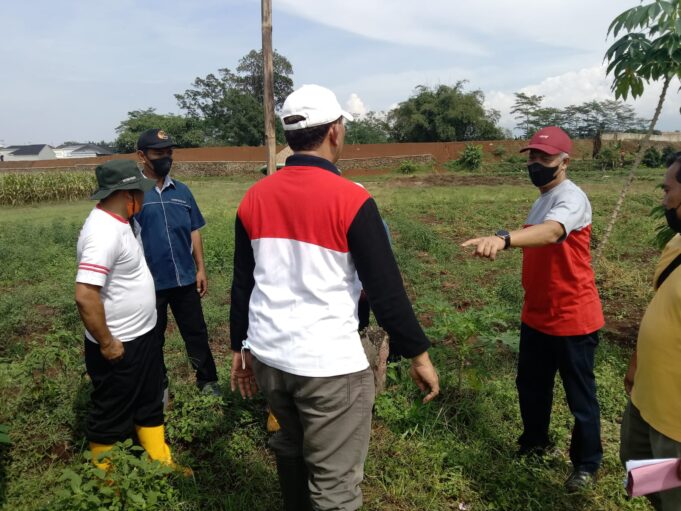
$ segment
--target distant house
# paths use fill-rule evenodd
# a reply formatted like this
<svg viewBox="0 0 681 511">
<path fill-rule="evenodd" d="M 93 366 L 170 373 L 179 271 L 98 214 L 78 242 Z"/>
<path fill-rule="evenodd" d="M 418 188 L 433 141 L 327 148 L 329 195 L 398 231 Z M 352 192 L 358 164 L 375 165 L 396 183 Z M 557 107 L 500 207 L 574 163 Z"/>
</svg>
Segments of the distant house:
<svg viewBox="0 0 681 511">
<path fill-rule="evenodd" d="M 53 149 L 57 159 L 68 158 L 87 158 L 101 156 L 105 156 L 113 154 L 111 150 L 92 144 L 63 144 Z"/>
<path fill-rule="evenodd" d="M 54 159 L 56 158 L 55 153 L 52 147 L 46 144 L 33 144 L 29 145 L 11 146 L 0 149 L 0 154 L 4 155 L 4 161 L 24 161 L 47 160 Z"/>
</svg>

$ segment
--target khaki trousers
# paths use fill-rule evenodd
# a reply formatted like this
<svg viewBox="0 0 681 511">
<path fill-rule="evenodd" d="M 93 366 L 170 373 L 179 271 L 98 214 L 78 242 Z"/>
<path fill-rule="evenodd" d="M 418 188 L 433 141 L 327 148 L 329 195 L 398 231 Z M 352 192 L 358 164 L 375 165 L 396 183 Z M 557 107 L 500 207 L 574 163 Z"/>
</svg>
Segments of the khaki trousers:
<svg viewBox="0 0 681 511">
<path fill-rule="evenodd" d="M 620 459 L 623 465 L 629 460 L 664 458 L 676 458 L 681 457 L 681 443 L 667 437 L 653 428 L 642 418 L 638 409 L 629 401 L 625 410 L 621 426 Z M 656 511 L 681 511 L 681 487 L 661 492 L 651 494 L 646 496 Z"/>
<path fill-rule="evenodd" d="M 270 446 L 278 457 L 303 457 L 308 470 L 310 495 L 313 509 L 320 511 L 354 511 L 361 507 L 362 495 L 360 484 L 363 478 L 363 469 L 368 450 L 371 427 L 371 417 L 375 392 L 373 371 L 369 368 L 356 373 L 330 377 L 307 377 L 294 375 L 268 366 L 253 358 L 253 367 L 258 386 L 264 394 L 272 411 L 281 425 L 281 429 L 270 439 Z"/>
</svg>

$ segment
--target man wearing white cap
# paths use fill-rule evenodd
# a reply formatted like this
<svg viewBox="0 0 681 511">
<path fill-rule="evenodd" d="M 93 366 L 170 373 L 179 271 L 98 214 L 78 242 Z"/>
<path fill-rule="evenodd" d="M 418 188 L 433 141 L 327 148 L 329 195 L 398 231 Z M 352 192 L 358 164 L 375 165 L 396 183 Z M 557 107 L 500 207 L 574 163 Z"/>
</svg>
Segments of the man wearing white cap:
<svg viewBox="0 0 681 511">
<path fill-rule="evenodd" d="M 294 152 L 283 169 L 252 186 L 240 204 L 236 217 L 234 269 L 230 317 L 233 357 L 231 383 L 245 397 L 251 397 L 259 386 L 282 427 L 269 443 L 275 451 L 285 510 L 357 510 L 362 504 L 361 482 L 369 441 L 375 382 L 358 334 L 358 299 L 363 286 L 379 323 L 390 335 L 392 352 L 412 359 L 411 375 L 429 402 L 439 393 L 438 377 L 426 351 L 430 344 L 418 322 L 406 294 L 377 205 L 366 190 L 341 177 L 335 165 L 342 151 L 345 132 L 344 119 L 352 120 L 351 115 L 343 111 L 332 91 L 316 85 L 304 85 L 286 98 L 281 115 L 287 141 Z"/>
</svg>

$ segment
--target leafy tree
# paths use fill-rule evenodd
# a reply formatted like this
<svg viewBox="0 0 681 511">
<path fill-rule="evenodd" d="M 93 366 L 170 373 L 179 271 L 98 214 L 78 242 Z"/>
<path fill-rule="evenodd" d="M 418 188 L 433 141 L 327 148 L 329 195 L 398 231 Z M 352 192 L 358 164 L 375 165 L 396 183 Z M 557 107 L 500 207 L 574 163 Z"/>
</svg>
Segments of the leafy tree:
<svg viewBox="0 0 681 511">
<path fill-rule="evenodd" d="M 235 73 L 227 68 L 218 69 L 218 76 L 212 73 L 203 78 L 197 76 L 192 87 L 181 94 L 175 94 L 178 105 L 190 118 L 203 121 L 209 143 L 233 145 L 261 145 L 264 140 L 263 105 L 262 101 L 264 82 L 262 63 L 262 53 L 253 50 L 240 60 Z M 291 64 L 286 58 L 275 52 L 274 59 L 274 82 L 275 106 L 279 107 L 294 88 L 291 76 L 293 72 Z M 278 126 L 277 139 L 283 141 L 283 130 Z"/>
<path fill-rule="evenodd" d="M 537 121 L 537 115 L 544 97 L 539 95 L 528 95 L 521 92 L 514 93 L 516 99 L 509 113 L 515 114 L 515 118 L 520 122 L 515 126 L 522 131 L 525 138 L 528 138 L 541 127 Z"/>
<path fill-rule="evenodd" d="M 388 142 L 389 136 L 389 126 L 384 117 L 372 111 L 367 113 L 364 117 L 356 119 L 352 122 L 347 123 L 346 130 L 345 143 L 350 144 L 378 144 Z"/>
<path fill-rule="evenodd" d="M 624 185 L 595 255 L 597 261 L 608 240 L 618 216 L 628 189 L 635 177 L 635 170 L 639 167 L 660 114 L 671 79 L 675 76 L 681 78 L 681 2 L 677 0 L 655 0 L 649 3 L 639 5 L 623 12 L 612 21 L 608 29 L 608 35 L 612 34 L 616 38 L 623 33 L 606 51 L 605 57 L 608 61 L 607 73 L 613 75 L 612 89 L 615 93 L 616 98 L 627 98 L 630 93 L 633 98 L 640 97 L 644 93 L 645 85 L 653 81 L 663 80 L 663 85 L 656 109 L 628 178 Z"/>
<path fill-rule="evenodd" d="M 484 96 L 481 90 L 464 91 L 465 81 L 459 81 L 453 86 L 441 85 L 435 88 L 431 88 L 421 85 L 416 87 L 415 92 L 410 98 L 400 104 L 387 115 L 392 138 L 399 142 L 426 142 L 472 140 L 490 140 L 502 138 L 503 134 L 497 124 L 500 116 L 498 111 L 484 109 Z"/>
<path fill-rule="evenodd" d="M 195 119 L 173 114 L 158 114 L 153 107 L 147 109 L 128 112 L 128 118 L 120 123 L 116 129 L 117 137 L 114 143 L 117 151 L 123 153 L 130 153 L 136 151 L 136 143 L 140 134 L 147 129 L 156 128 L 162 129 L 172 136 L 179 147 L 198 147 L 204 144 L 205 136 L 202 124 Z"/>
<path fill-rule="evenodd" d="M 264 88 L 263 55 L 261 51 L 251 50 L 248 54 L 241 58 L 237 67 L 236 82 L 241 90 L 256 97 L 259 103 L 263 104 Z M 293 81 L 291 77 L 293 70 L 291 63 L 286 58 L 275 51 L 273 57 L 273 69 L 274 73 L 273 82 L 275 109 L 281 108 L 285 99 L 293 90 Z"/>
</svg>

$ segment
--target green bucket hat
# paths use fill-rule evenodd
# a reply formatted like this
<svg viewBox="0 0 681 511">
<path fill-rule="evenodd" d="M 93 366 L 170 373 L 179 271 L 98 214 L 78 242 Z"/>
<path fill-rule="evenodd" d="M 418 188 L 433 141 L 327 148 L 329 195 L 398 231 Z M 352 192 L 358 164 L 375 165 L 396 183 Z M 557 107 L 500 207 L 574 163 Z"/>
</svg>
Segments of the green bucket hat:
<svg viewBox="0 0 681 511">
<path fill-rule="evenodd" d="M 145 192 L 154 188 L 156 182 L 145 178 L 139 169 L 135 161 L 127 159 L 117 159 L 108 161 L 96 167 L 95 171 L 98 185 L 98 189 L 91 196 L 92 200 L 104 199 L 117 190 L 140 190 Z"/>
</svg>

